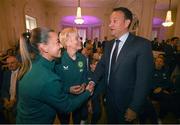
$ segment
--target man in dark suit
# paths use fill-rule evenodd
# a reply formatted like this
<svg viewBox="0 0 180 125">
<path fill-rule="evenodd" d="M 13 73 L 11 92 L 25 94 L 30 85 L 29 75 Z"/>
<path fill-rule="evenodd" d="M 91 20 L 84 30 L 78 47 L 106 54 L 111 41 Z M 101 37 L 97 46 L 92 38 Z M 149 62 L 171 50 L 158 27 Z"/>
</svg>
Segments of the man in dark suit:
<svg viewBox="0 0 180 125">
<path fill-rule="evenodd" d="M 95 53 L 97 49 L 97 48 L 102 46 L 100 40 L 99 42 L 97 37 L 94 38 L 93 47 L 93 53 Z"/>
<path fill-rule="evenodd" d="M 108 39 L 106 35 L 104 38 L 104 39 L 101 44 L 102 49 L 104 50 L 105 44 L 107 41 L 108 43 Z"/>
<path fill-rule="evenodd" d="M 16 104 L 16 93 L 17 77 L 20 64 L 15 56 L 8 56 L 6 60 L 7 66 L 8 66 L 8 70 L 6 71 L 4 71 L 3 76 L 3 82 L 2 87 L 1 94 L 3 101 L 3 105 L 7 116 L 6 117 L 7 121 L 8 119 L 8 123 L 15 123 Z"/>
<path fill-rule="evenodd" d="M 3 105 L 1 99 L 1 93 L 0 94 L 0 124 L 4 124 L 3 123 L 5 124 L 6 123 L 3 112 Z M 0 92 L 1 92 L 1 88 L 3 77 L 2 79 L 3 75 L 3 72 L 1 62 L 0 60 Z M 0 55 L 1 57 L 1 52 Z"/>
<path fill-rule="evenodd" d="M 106 93 L 107 111 L 108 119 L 108 123 L 130 123 L 137 118 L 138 113 L 140 112 L 141 108 L 145 102 L 147 94 L 149 89 L 149 84 L 151 83 L 153 68 L 153 59 L 152 55 L 151 44 L 148 40 L 141 37 L 136 36 L 130 33 L 129 33 L 128 29 L 132 21 L 132 15 L 131 11 L 124 7 L 120 7 L 114 9 L 110 17 L 110 22 L 109 26 L 112 34 L 116 39 L 106 43 L 105 46 L 104 54 L 101 59 L 96 68 L 94 76 L 94 83 L 98 82 L 100 79 L 104 77 L 107 84 Z"/>
<path fill-rule="evenodd" d="M 164 47 L 165 57 L 165 62 L 169 67 L 169 73 L 171 74 L 173 71 L 176 65 L 176 61 L 177 49 L 177 41 L 180 39 L 177 37 L 172 37 L 168 44 L 167 43 Z"/>
</svg>

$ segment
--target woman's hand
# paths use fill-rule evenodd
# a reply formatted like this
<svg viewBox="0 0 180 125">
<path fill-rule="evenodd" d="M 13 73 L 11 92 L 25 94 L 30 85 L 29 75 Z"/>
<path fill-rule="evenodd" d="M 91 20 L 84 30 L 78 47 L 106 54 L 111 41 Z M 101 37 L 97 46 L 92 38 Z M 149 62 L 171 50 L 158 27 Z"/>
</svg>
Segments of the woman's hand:
<svg viewBox="0 0 180 125">
<path fill-rule="evenodd" d="M 75 86 L 71 86 L 70 89 L 70 93 L 73 94 L 79 94 L 82 90 L 82 89 L 81 85 L 73 85 Z"/>
<path fill-rule="evenodd" d="M 162 88 L 160 87 L 158 87 L 152 92 L 156 94 L 161 92 L 162 90 Z"/>
<path fill-rule="evenodd" d="M 85 91 L 86 87 L 86 83 L 84 83 L 80 85 L 71 86 L 70 89 L 70 93 L 73 94 L 78 94 L 76 95 L 80 94 Z"/>
</svg>

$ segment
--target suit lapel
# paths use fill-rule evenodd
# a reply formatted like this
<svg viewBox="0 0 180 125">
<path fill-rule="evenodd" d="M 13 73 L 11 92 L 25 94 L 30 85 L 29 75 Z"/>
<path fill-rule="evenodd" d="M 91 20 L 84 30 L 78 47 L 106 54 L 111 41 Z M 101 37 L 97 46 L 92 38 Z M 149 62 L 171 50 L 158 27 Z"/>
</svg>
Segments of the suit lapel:
<svg viewBox="0 0 180 125">
<path fill-rule="evenodd" d="M 121 50 L 119 54 L 117 59 L 117 63 L 115 64 L 114 71 L 115 72 L 120 64 L 123 60 L 124 59 L 126 58 L 128 51 L 132 50 L 128 48 L 132 47 L 131 46 L 131 44 L 133 40 L 135 37 L 135 36 L 130 33 L 128 37 Z"/>
</svg>

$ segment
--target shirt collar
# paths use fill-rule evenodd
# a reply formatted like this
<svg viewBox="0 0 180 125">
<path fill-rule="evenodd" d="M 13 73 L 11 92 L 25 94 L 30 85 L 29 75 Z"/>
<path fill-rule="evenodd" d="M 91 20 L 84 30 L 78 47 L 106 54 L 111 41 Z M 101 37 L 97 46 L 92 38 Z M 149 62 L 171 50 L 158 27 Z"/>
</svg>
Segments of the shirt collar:
<svg viewBox="0 0 180 125">
<path fill-rule="evenodd" d="M 67 58 L 69 60 L 76 61 L 79 57 L 80 59 L 80 55 L 77 51 L 76 54 L 76 60 L 71 59 L 68 54 L 66 50 L 64 53 L 65 58 Z"/>
<path fill-rule="evenodd" d="M 13 73 L 14 73 L 18 72 L 19 68 L 18 68 L 15 70 L 10 72 Z"/>
<path fill-rule="evenodd" d="M 124 34 L 119 38 L 120 41 L 124 43 L 127 39 L 129 35 L 129 32 L 128 32 Z"/>
</svg>

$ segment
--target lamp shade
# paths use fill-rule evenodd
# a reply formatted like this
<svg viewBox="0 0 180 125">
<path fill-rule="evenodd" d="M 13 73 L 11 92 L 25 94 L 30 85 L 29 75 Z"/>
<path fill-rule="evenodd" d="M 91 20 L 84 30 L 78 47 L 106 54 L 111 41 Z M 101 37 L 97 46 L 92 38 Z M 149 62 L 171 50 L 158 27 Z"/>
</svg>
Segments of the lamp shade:
<svg viewBox="0 0 180 125">
<path fill-rule="evenodd" d="M 76 17 L 74 21 L 76 24 L 83 24 L 84 22 L 84 20 L 81 15 L 81 8 L 79 7 L 77 7 L 77 12 Z"/>
<path fill-rule="evenodd" d="M 78 5 L 77 10 L 76 17 L 74 21 L 76 24 L 83 24 L 84 22 L 84 20 L 81 15 L 81 7 L 79 6 Z"/>
<path fill-rule="evenodd" d="M 165 27 L 169 27 L 173 25 L 173 23 L 171 17 L 171 11 L 169 10 L 168 9 L 166 17 L 165 22 L 164 22 L 161 24 Z"/>
</svg>

